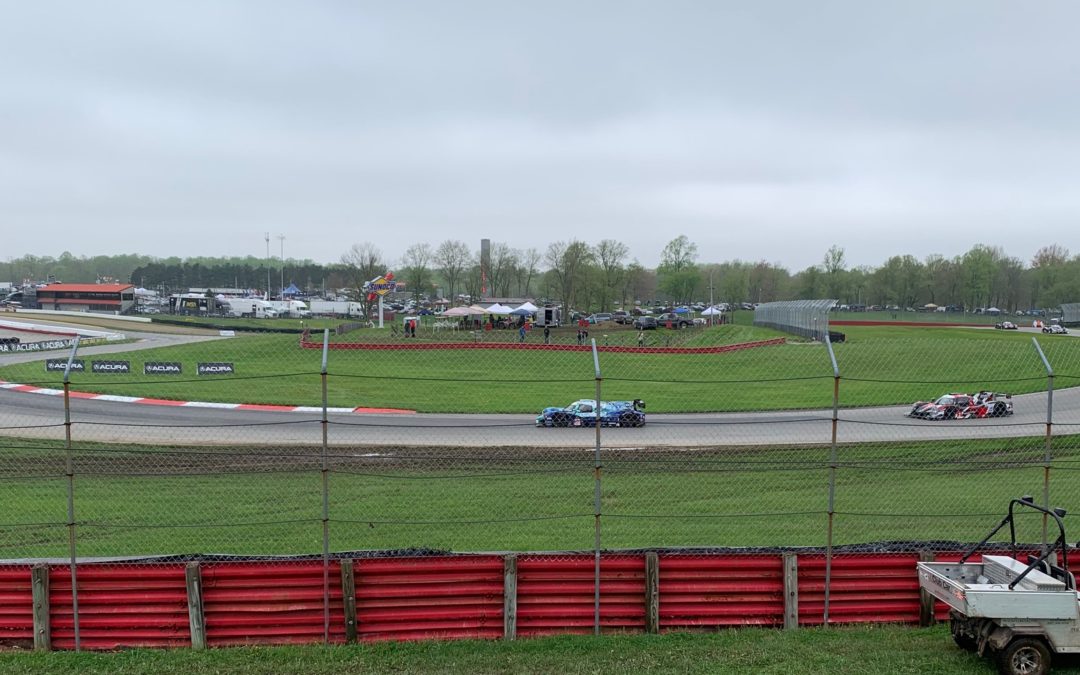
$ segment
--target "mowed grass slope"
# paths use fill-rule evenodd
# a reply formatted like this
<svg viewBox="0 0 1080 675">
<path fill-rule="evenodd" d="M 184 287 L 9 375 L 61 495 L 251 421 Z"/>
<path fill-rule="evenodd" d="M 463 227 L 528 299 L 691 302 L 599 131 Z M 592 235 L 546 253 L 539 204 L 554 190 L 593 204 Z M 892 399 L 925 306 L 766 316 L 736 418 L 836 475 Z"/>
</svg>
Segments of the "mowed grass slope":
<svg viewBox="0 0 1080 675">
<path fill-rule="evenodd" d="M 449 348 L 412 350 L 414 343 L 398 337 L 401 349 L 331 350 L 328 361 L 328 402 L 335 407 L 392 407 L 428 412 L 534 413 L 543 407 L 595 395 L 593 356 L 587 351 Z M 1029 335 L 967 328 L 854 327 L 848 330 L 848 342 L 834 346 L 842 378 L 841 406 L 904 404 L 952 390 L 994 389 L 1018 394 L 1046 389 L 1046 373 Z M 832 403 L 832 367 L 823 344 L 792 341 L 788 344 L 717 354 L 600 353 L 604 399 L 645 398 L 651 412 L 695 412 L 825 408 Z M 76 373 L 72 375 L 75 390 L 173 399 L 253 403 L 320 405 L 320 349 L 300 349 L 297 335 L 246 335 L 199 344 L 138 351 L 103 358 L 130 358 L 134 373 L 127 375 Z M 685 346 L 733 344 L 777 337 L 777 331 L 734 325 L 683 331 L 667 331 Z M 1080 384 L 1080 340 L 1038 337 L 1057 372 L 1057 388 Z M 60 374 L 45 372 L 41 362 L 0 367 L 0 379 L 59 387 Z M 149 361 L 183 362 L 186 371 L 180 376 L 143 376 L 142 363 Z M 236 376 L 200 377 L 194 374 L 196 362 L 234 362 Z"/>
<path fill-rule="evenodd" d="M 954 646 L 945 626 L 921 629 L 901 626 L 862 626 L 838 628 L 805 628 L 794 631 L 755 628 L 733 629 L 702 635 L 679 633 L 648 635 L 566 636 L 512 641 L 433 641 L 406 643 L 375 643 L 345 647 L 301 646 L 198 650 L 133 650 L 112 654 L 60 652 L 46 653 L 0 653 L 0 671 L 13 674 L 62 673 L 126 675 L 147 673 L 196 675 L 229 672 L 237 675 L 271 673 L 337 674 L 350 672 L 439 673 L 700 673 L 760 673 L 766 675 L 789 675 L 793 673 L 833 673 L 857 675 L 868 673 L 971 675 L 993 672 L 991 662 Z M 1075 672 L 1075 661 L 1055 662 L 1055 672 Z"/>
<path fill-rule="evenodd" d="M 379 454 L 334 448 L 330 460 L 331 547 L 335 550 L 412 548 L 463 551 L 589 550 L 593 542 L 593 460 L 590 452 L 550 451 L 510 447 L 498 449 L 400 449 Z M 202 552 L 249 554 L 306 554 L 321 549 L 320 449 L 167 449 L 80 445 L 75 448 L 75 502 L 80 556 L 143 555 Z M 602 476 L 603 548 L 611 549 L 654 547 L 822 546 L 825 542 L 829 476 L 829 448 L 811 446 L 804 448 L 699 451 L 604 451 Z M 999 517 L 1008 500 L 1023 494 L 1043 494 L 1042 437 L 980 441 L 842 446 L 839 451 L 836 499 L 836 544 L 853 544 L 886 540 L 978 540 Z M 60 444 L 10 441 L 0 444 L 6 510 L 0 518 L 0 558 L 63 556 L 66 552 L 66 485 Z M 1055 506 L 1080 510 L 1080 491 L 1071 478 L 1080 458 L 1080 435 L 1055 438 L 1051 493 Z"/>
</svg>

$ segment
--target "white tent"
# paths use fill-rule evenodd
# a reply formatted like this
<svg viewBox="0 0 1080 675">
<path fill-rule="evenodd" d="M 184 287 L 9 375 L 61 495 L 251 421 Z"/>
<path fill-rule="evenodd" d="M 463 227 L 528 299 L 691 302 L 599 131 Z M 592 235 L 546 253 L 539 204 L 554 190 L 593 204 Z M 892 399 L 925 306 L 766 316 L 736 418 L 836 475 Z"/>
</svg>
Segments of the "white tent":
<svg viewBox="0 0 1080 675">
<path fill-rule="evenodd" d="M 472 307 L 454 307 L 443 312 L 440 316 L 445 317 L 463 317 L 482 314 L 482 312 L 474 310 Z"/>
<path fill-rule="evenodd" d="M 715 307 L 709 307 L 702 311 L 701 314 L 703 316 L 712 316 L 721 315 L 723 312 Z"/>
<path fill-rule="evenodd" d="M 539 308 L 530 302 L 527 301 L 518 307 L 517 307 L 515 311 L 520 310 L 525 310 L 531 313 L 537 312 Z"/>
<path fill-rule="evenodd" d="M 513 308 L 496 303 L 487 308 L 486 312 L 491 314 L 498 315 L 509 315 Z"/>
</svg>

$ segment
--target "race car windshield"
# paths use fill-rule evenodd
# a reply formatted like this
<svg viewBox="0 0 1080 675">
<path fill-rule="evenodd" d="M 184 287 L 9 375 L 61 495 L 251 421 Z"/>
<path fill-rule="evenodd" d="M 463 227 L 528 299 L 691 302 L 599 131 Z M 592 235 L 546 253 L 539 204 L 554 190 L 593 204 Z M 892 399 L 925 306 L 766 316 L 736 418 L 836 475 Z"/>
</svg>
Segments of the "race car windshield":
<svg viewBox="0 0 1080 675">
<path fill-rule="evenodd" d="M 936 402 L 937 405 L 951 405 L 955 403 L 955 400 L 953 396 L 946 395 L 939 398 Z"/>
</svg>

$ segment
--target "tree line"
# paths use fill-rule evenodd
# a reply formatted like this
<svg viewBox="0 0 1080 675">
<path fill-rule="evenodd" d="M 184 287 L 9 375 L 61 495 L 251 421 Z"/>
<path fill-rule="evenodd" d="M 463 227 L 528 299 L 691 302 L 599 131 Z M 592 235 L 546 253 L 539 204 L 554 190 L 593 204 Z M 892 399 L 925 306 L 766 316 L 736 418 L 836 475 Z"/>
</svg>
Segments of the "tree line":
<svg viewBox="0 0 1080 675">
<path fill-rule="evenodd" d="M 917 309 L 928 303 L 976 308 L 994 306 L 1007 310 L 1054 306 L 1080 300 L 1080 258 L 1057 244 L 1043 247 L 1026 263 L 999 248 L 979 244 L 951 259 L 934 253 L 921 260 L 911 255 L 894 255 L 878 266 L 848 266 L 844 249 L 835 245 L 825 252 L 821 263 L 793 273 L 778 263 L 735 260 L 715 263 L 700 263 L 696 244 L 681 234 L 663 248 L 657 268 L 647 268 L 631 256 L 629 246 L 612 238 L 591 244 L 575 239 L 550 243 L 543 249 L 516 249 L 502 242 L 492 242 L 486 268 L 481 266 L 480 251 L 456 239 L 434 244 L 420 243 L 409 246 L 400 260 L 392 260 L 371 242 L 353 244 L 337 261 L 325 264 L 307 260 L 267 260 L 255 257 L 158 258 L 133 254 L 81 257 L 65 252 L 56 258 L 28 255 L 0 263 L 0 280 L 42 282 L 50 279 L 71 282 L 124 281 L 168 293 L 195 287 L 235 288 L 277 291 L 279 285 L 293 283 L 310 293 L 343 291 L 367 305 L 364 283 L 390 270 L 415 299 L 500 297 L 550 300 L 568 307 L 606 311 L 641 301 L 736 303 L 798 299 L 837 298 L 841 303 Z"/>
</svg>

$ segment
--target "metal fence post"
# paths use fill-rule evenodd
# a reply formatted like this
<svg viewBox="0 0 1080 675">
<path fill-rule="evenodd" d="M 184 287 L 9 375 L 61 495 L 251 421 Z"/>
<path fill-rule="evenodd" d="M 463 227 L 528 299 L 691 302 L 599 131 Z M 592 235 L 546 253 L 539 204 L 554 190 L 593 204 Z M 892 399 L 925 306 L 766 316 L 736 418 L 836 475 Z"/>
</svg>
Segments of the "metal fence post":
<svg viewBox="0 0 1080 675">
<path fill-rule="evenodd" d="M 70 373 L 79 345 L 80 337 L 76 335 L 63 376 L 63 394 L 65 441 L 65 473 L 67 480 L 67 518 L 69 565 L 72 588 L 73 623 L 75 651 L 81 651 L 81 640 L 77 577 L 77 557 L 74 494 L 74 463 L 72 449 L 71 415 L 70 404 Z"/>
<path fill-rule="evenodd" d="M 323 557 L 323 602 L 324 642 L 328 644 L 330 640 L 330 576 L 329 571 L 330 561 L 329 520 L 329 473 L 328 450 L 328 377 L 327 373 L 329 330 L 324 328 L 324 334 L 321 369 L 321 396 L 322 400 L 321 427 L 322 459 L 321 463 L 322 495 L 322 535 Z"/>
<path fill-rule="evenodd" d="M 1043 503 L 1046 508 L 1050 508 L 1050 475 L 1052 459 L 1053 396 L 1054 392 L 1054 374 L 1053 369 L 1041 347 L 1036 337 L 1032 337 L 1033 344 L 1046 370 L 1047 376 L 1047 410 L 1044 449 L 1044 470 Z M 1042 532 L 1042 542 L 1045 547 L 1047 541 L 1047 516 L 1043 513 Z"/>
<path fill-rule="evenodd" d="M 600 635 L 600 589 L 601 567 L 601 475 L 602 471 L 601 458 L 601 384 L 602 378 L 595 338 L 591 339 L 594 364 L 596 396 L 595 407 L 595 445 L 594 468 L 594 635 Z"/>
<path fill-rule="evenodd" d="M 826 330 L 824 342 L 826 346 L 833 371 L 833 397 L 828 492 L 827 529 L 823 623 L 828 626 L 830 605 L 834 526 L 837 461 L 838 416 L 840 373 L 830 338 Z"/>
</svg>

